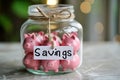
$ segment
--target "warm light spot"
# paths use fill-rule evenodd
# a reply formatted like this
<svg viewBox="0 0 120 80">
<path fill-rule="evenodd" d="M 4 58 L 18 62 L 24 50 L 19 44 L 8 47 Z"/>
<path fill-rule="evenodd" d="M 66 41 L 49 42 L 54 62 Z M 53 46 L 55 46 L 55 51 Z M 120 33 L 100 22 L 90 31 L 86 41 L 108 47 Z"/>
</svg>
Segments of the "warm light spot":
<svg viewBox="0 0 120 80">
<path fill-rule="evenodd" d="M 81 3 L 80 8 L 83 13 L 88 14 L 91 10 L 91 4 L 89 2 L 85 1 Z"/>
<path fill-rule="evenodd" d="M 90 3 L 91 4 L 95 3 L 94 2 L 94 0 L 84 0 Z"/>
<path fill-rule="evenodd" d="M 47 0 L 47 5 L 52 6 L 54 6 L 58 4 L 59 0 Z"/>
<path fill-rule="evenodd" d="M 99 34 L 103 33 L 104 29 L 104 27 L 102 23 L 101 22 L 97 22 L 95 25 L 95 29 Z"/>
<path fill-rule="evenodd" d="M 50 25 L 50 29 L 53 30 L 57 28 L 57 25 Z"/>
</svg>

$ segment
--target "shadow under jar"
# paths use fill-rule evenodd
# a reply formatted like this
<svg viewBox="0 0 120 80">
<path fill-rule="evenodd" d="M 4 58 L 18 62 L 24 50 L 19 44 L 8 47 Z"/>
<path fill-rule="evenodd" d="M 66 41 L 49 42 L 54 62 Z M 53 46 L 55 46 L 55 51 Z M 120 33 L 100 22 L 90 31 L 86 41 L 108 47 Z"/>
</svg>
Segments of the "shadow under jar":
<svg viewBox="0 0 120 80">
<path fill-rule="evenodd" d="M 82 45 L 83 33 L 82 26 L 78 22 L 74 20 L 74 10 L 72 5 L 65 5 L 61 4 L 56 6 L 57 7 L 51 7 L 44 4 L 39 4 L 41 5 L 33 5 L 29 6 L 29 10 L 28 11 L 29 15 L 29 19 L 22 25 L 21 30 L 21 43 L 23 50 L 22 50 L 24 54 L 23 63 L 27 70 L 28 71 L 34 74 L 47 75 L 63 74 L 66 73 L 71 72 L 77 69 L 81 65 L 82 61 Z"/>
</svg>

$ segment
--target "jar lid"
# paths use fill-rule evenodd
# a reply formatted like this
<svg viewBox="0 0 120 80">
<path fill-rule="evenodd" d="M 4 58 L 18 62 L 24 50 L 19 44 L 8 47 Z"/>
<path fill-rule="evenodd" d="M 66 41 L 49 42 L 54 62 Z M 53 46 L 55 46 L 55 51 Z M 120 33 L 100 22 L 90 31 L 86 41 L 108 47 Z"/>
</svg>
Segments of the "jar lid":
<svg viewBox="0 0 120 80">
<path fill-rule="evenodd" d="M 34 20 L 36 16 L 38 20 L 38 18 L 46 18 L 55 19 L 53 20 L 58 19 L 67 19 L 74 18 L 74 10 L 72 5 L 60 4 L 56 6 L 52 7 L 45 4 L 39 4 L 37 5 L 33 5 L 29 6 L 29 8 L 28 12 L 29 16 L 33 19 L 34 17 Z"/>
</svg>

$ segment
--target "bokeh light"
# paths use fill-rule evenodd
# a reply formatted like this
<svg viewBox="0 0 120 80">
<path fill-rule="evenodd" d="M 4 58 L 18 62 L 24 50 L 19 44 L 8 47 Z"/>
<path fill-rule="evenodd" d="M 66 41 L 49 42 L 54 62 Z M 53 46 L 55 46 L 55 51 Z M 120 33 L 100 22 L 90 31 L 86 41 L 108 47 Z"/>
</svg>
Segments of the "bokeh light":
<svg viewBox="0 0 120 80">
<path fill-rule="evenodd" d="M 102 23 L 101 22 L 97 22 L 95 25 L 95 29 L 97 33 L 102 34 L 104 30 L 104 27 Z"/>
<path fill-rule="evenodd" d="M 81 3 L 80 8 L 80 9 L 83 13 L 88 14 L 91 10 L 91 6 L 90 2 L 85 1 Z"/>
</svg>

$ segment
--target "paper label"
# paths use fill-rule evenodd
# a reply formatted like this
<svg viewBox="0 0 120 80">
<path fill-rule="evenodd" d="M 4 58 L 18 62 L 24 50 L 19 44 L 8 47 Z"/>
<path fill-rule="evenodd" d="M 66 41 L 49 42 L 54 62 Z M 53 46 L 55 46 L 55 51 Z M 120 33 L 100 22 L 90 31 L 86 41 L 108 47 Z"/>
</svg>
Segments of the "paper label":
<svg viewBox="0 0 120 80">
<path fill-rule="evenodd" d="M 73 47 L 71 46 L 57 46 L 52 49 L 50 46 L 34 46 L 34 60 L 69 60 L 73 58 Z"/>
</svg>

